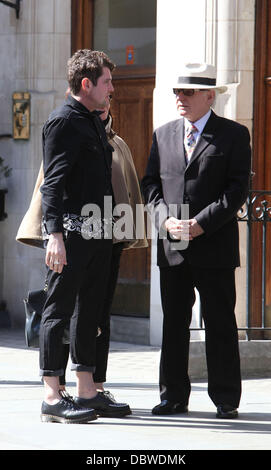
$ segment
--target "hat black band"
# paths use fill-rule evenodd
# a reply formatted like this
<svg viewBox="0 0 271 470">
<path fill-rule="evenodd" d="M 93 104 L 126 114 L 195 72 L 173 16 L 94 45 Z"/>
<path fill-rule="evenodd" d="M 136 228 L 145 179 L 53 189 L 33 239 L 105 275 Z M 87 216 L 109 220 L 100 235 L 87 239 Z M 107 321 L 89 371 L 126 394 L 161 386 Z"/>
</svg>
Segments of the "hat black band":
<svg viewBox="0 0 271 470">
<path fill-rule="evenodd" d="M 205 85 L 216 86 L 216 79 L 201 77 L 195 78 L 197 77 L 179 77 L 178 79 L 178 83 L 183 84 L 194 84 Z"/>
</svg>

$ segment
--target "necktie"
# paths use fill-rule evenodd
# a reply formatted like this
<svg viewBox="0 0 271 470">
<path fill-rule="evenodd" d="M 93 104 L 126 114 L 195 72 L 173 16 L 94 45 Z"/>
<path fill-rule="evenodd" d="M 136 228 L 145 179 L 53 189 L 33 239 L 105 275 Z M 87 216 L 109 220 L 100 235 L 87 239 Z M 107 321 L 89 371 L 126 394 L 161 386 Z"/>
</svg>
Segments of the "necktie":
<svg viewBox="0 0 271 470">
<path fill-rule="evenodd" d="M 195 134 L 198 130 L 193 124 L 189 124 L 191 125 L 186 129 L 185 142 L 185 147 L 187 159 L 189 161 L 196 144 Z"/>
</svg>

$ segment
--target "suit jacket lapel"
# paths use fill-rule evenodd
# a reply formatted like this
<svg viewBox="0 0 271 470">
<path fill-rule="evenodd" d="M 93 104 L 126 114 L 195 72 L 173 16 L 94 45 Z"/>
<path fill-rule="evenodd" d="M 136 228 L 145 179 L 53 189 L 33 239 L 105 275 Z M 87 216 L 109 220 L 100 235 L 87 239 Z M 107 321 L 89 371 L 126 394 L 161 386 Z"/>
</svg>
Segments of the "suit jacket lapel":
<svg viewBox="0 0 271 470">
<path fill-rule="evenodd" d="M 184 138 L 183 140 L 184 134 L 184 121 L 183 119 L 179 119 L 175 122 L 175 126 L 173 131 L 174 147 L 177 151 L 177 157 L 181 170 L 185 170 L 186 166 L 186 159 L 184 149 Z"/>
<path fill-rule="evenodd" d="M 214 137 L 214 133 L 216 128 L 217 122 L 217 117 L 213 111 L 212 112 L 204 128 L 202 133 L 199 138 L 190 160 L 187 166 L 188 167 L 195 161 L 210 144 L 213 141 Z"/>
</svg>

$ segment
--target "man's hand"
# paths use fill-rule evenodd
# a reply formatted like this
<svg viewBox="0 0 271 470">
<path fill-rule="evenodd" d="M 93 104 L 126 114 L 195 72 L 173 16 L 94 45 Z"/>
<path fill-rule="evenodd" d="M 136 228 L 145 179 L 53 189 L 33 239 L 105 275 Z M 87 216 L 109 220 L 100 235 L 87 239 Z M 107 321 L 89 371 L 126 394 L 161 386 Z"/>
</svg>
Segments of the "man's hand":
<svg viewBox="0 0 271 470">
<path fill-rule="evenodd" d="M 173 238 L 180 240 L 186 240 L 190 241 L 194 238 L 204 233 L 204 231 L 195 219 L 183 220 L 178 219 L 171 217 L 165 221 L 165 226 L 167 230 Z"/>
<path fill-rule="evenodd" d="M 171 217 L 165 221 L 165 226 L 167 230 L 174 239 L 183 240 L 193 240 L 190 236 L 189 229 L 189 220 L 183 220 L 177 219 L 173 217 Z"/>
<path fill-rule="evenodd" d="M 63 266 L 67 264 L 66 255 L 66 251 L 65 247 L 62 233 L 53 233 L 49 235 L 49 238 L 46 251 L 46 256 L 45 261 L 47 266 L 52 270 L 56 272 L 61 273 L 63 269 Z"/>
<path fill-rule="evenodd" d="M 190 219 L 189 222 L 189 232 L 192 238 L 198 237 L 204 233 L 204 231 L 200 225 L 198 223 L 196 219 Z"/>
</svg>

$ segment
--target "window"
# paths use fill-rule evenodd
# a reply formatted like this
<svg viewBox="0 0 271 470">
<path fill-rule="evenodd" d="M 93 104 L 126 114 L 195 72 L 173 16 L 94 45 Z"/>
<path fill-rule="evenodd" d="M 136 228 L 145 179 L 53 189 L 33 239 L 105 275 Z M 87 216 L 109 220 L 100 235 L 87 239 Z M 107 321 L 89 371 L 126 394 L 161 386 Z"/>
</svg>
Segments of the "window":
<svg viewBox="0 0 271 470">
<path fill-rule="evenodd" d="M 136 67 L 155 67 L 156 51 L 156 0 L 95 0 L 94 7 L 94 49 L 99 50 L 103 50 L 115 62 L 117 66 Z"/>
</svg>

